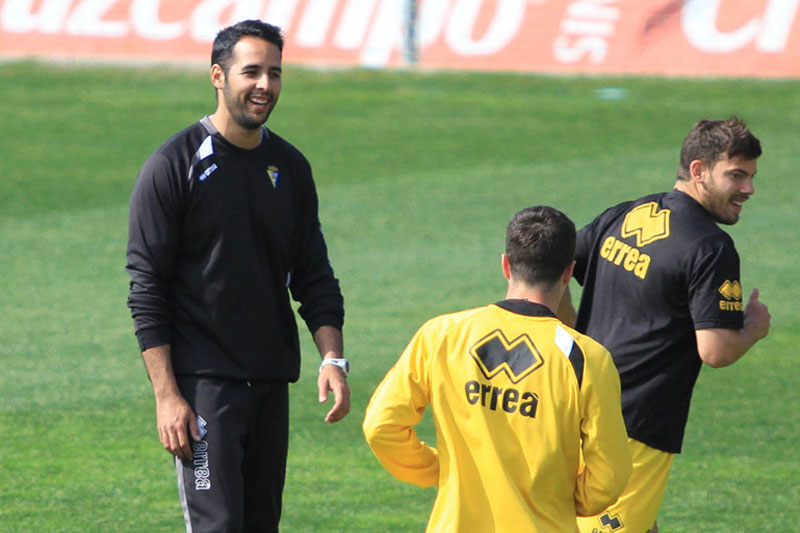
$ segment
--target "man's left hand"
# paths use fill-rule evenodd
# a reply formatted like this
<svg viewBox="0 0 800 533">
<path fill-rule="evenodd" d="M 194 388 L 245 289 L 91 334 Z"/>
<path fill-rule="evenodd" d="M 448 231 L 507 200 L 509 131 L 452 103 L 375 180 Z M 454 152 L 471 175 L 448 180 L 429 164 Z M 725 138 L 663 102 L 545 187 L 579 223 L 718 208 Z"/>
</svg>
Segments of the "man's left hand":
<svg viewBox="0 0 800 533">
<path fill-rule="evenodd" d="M 329 392 L 333 392 L 334 396 L 334 404 L 325 417 L 325 422 L 330 423 L 336 422 L 344 418 L 348 413 L 350 409 L 350 390 L 343 371 L 334 365 L 326 365 L 320 371 L 318 379 L 319 402 L 324 403 L 328 401 Z"/>
</svg>

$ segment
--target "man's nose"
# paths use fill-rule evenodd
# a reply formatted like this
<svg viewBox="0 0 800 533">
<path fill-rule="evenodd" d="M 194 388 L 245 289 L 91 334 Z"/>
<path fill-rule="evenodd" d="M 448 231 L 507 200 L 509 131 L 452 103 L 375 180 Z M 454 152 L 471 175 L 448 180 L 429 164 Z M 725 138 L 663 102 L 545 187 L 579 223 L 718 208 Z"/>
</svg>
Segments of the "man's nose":
<svg viewBox="0 0 800 533">
<path fill-rule="evenodd" d="M 743 182 L 741 190 L 742 193 L 750 195 L 754 194 L 755 190 L 753 178 L 749 177 Z"/>
</svg>

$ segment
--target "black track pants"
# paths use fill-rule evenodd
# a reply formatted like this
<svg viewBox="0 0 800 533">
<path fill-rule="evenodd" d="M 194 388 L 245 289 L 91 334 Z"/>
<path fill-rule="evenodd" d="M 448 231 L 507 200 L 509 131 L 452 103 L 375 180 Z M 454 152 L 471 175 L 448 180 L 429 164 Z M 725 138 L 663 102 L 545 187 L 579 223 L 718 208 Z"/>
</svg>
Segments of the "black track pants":
<svg viewBox="0 0 800 533">
<path fill-rule="evenodd" d="M 178 377 L 178 383 L 184 397 L 198 416 L 205 421 L 207 434 L 200 442 L 193 442 L 193 460 L 176 461 L 179 492 L 185 520 L 187 533 L 260 532 L 278 532 L 288 447 L 288 383 L 254 383 L 194 377 Z"/>
</svg>

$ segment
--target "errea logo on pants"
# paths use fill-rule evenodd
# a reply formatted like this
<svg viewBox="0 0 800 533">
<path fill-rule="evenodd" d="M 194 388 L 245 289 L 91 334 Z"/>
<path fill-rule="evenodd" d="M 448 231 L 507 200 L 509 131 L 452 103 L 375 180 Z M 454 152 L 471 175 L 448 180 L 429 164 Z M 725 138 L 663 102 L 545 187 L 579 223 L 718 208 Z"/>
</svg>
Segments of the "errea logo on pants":
<svg viewBox="0 0 800 533">
<path fill-rule="evenodd" d="M 208 458 L 208 444 L 206 440 L 202 440 L 197 442 L 193 443 L 193 461 L 195 481 L 195 490 L 211 490 L 210 470 Z"/>
</svg>

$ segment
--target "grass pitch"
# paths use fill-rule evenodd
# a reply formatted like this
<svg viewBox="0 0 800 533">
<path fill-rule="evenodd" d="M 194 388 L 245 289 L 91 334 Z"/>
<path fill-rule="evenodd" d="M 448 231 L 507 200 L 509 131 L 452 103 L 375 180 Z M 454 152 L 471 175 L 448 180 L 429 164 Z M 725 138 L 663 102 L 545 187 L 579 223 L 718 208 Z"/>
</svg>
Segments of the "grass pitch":
<svg viewBox="0 0 800 533">
<path fill-rule="evenodd" d="M 553 78 L 504 74 L 353 71 L 318 72 L 286 67 L 283 96 L 268 125 L 304 151 L 314 167 L 331 257 L 346 298 L 345 349 L 352 362 L 353 411 L 344 422 L 327 427 L 315 391 L 317 359 L 308 332 L 301 332 L 305 354 L 302 379 L 292 387 L 292 434 L 282 531 L 290 532 L 422 532 L 435 492 L 399 484 L 380 468 L 363 441 L 360 426 L 368 396 L 419 325 L 433 315 L 502 299 L 505 289 L 499 266 L 506 222 L 522 206 L 545 203 L 561 208 L 581 226 L 610 204 L 672 187 L 680 143 L 696 118 L 740 114 L 765 145 L 754 196 L 745 206 L 741 223 L 729 229 L 740 251 L 745 292 L 757 285 L 773 316 L 771 334 L 737 364 L 724 370 L 704 369 L 697 385 L 683 454 L 676 461 L 659 521 L 662 532 L 789 531 L 800 518 L 796 438 L 799 434 L 796 347 L 800 342 L 797 284 L 799 205 L 797 134 L 800 129 L 800 82 L 613 78 Z M 125 302 L 128 280 L 124 269 L 128 196 L 140 164 L 168 136 L 213 110 L 213 93 L 204 72 L 96 67 L 65 68 L 24 62 L 0 64 L 0 126 L 0 430 L 0 529 L 4 531 L 181 531 L 182 523 L 171 462 L 156 438 L 153 397 L 138 352 Z M 433 439 L 431 419 L 425 418 L 420 434 Z"/>
</svg>

